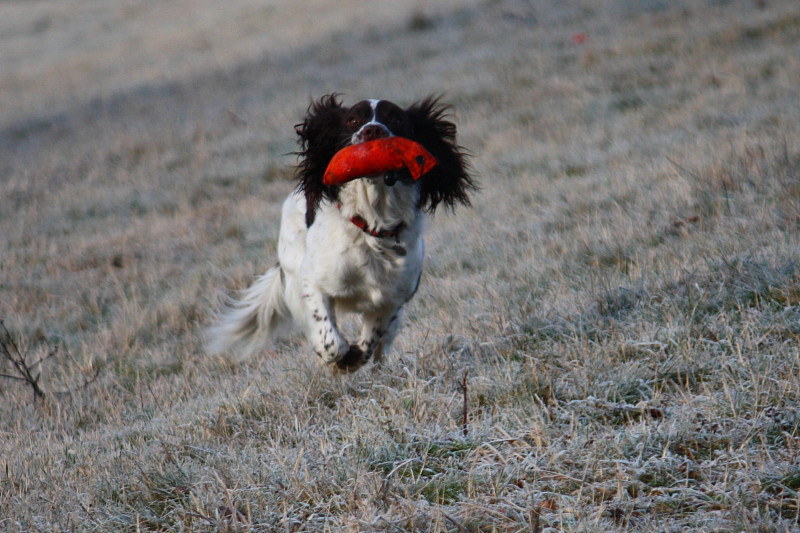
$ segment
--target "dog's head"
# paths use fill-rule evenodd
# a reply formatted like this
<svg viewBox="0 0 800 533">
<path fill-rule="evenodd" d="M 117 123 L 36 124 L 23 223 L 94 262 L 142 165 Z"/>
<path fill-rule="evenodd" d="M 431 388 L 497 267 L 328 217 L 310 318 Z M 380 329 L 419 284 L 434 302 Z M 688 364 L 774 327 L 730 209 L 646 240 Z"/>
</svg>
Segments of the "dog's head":
<svg viewBox="0 0 800 533">
<path fill-rule="evenodd" d="M 301 150 L 297 154 L 302 158 L 297 168 L 298 186 L 306 196 L 306 223 L 310 226 L 314 221 L 316 210 L 323 199 L 337 200 L 339 186 L 326 186 L 322 181 L 325 170 L 332 157 L 345 146 L 390 136 L 404 137 L 420 143 L 437 159 L 438 165 L 416 182 L 410 182 L 405 185 L 421 188 L 417 207 L 433 213 L 440 203 L 452 209 L 458 203 L 469 205 L 469 192 L 475 188 L 463 148 L 456 144 L 456 125 L 445 119 L 448 106 L 441 104 L 435 96 L 424 99 L 405 109 L 387 100 L 364 100 L 346 108 L 333 93 L 310 104 L 304 121 L 296 126 Z M 392 186 L 394 182 L 387 179 L 383 186 Z"/>
<path fill-rule="evenodd" d="M 345 116 L 345 126 L 348 132 L 352 132 L 350 139 L 350 144 L 357 144 L 362 142 L 386 137 L 395 136 L 410 138 L 413 132 L 412 124 L 406 112 L 397 105 L 386 100 L 364 100 L 350 107 Z"/>
</svg>

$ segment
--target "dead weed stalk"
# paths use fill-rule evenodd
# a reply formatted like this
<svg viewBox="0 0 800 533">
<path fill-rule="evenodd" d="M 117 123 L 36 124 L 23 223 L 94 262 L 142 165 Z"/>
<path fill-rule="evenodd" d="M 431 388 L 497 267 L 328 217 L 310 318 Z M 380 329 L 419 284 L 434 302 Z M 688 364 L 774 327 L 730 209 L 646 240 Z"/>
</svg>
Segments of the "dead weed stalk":
<svg viewBox="0 0 800 533">
<path fill-rule="evenodd" d="M 22 351 L 14 337 L 5 325 L 4 321 L 0 318 L 0 358 L 8 362 L 12 373 L 0 372 L 0 378 L 4 378 L 25 383 L 32 388 L 34 396 L 34 402 L 45 398 L 46 394 L 40 383 L 42 374 L 41 369 L 43 364 L 47 361 L 55 358 L 61 353 L 71 360 L 73 359 L 67 350 L 63 350 L 57 345 L 47 343 L 48 348 L 45 354 L 33 361 L 29 349 Z M 80 388 L 85 388 L 96 380 L 99 374 L 99 368 L 93 375 L 84 380 Z"/>
</svg>

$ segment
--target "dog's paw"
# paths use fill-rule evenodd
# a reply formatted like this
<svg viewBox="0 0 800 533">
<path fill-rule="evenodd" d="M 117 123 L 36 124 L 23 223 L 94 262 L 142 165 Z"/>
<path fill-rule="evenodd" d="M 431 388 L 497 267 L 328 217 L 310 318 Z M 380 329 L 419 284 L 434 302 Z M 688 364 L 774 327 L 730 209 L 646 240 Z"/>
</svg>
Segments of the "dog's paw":
<svg viewBox="0 0 800 533">
<path fill-rule="evenodd" d="M 356 371 L 366 363 L 367 363 L 370 357 L 359 345 L 350 345 L 348 352 L 340 360 L 335 362 L 334 368 L 339 372 L 348 373 Z"/>
<path fill-rule="evenodd" d="M 332 328 L 327 330 L 321 329 L 316 336 L 312 336 L 312 340 L 315 353 L 321 358 L 324 363 L 335 363 L 345 357 L 350 349 L 349 343 L 334 329 Z"/>
</svg>

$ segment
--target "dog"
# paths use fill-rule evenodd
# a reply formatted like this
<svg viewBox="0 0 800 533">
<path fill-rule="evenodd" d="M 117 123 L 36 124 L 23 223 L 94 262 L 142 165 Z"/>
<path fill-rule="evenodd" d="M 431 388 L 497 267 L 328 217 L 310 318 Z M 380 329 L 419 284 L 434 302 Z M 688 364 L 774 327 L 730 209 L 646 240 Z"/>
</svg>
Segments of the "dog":
<svg viewBox="0 0 800 533">
<path fill-rule="evenodd" d="M 224 301 L 207 338 L 210 352 L 235 351 L 244 356 L 300 326 L 321 361 L 343 372 L 355 371 L 371 359 L 376 362 L 388 351 L 399 329 L 403 307 L 416 293 L 423 270 L 425 218 L 442 206 L 453 210 L 457 204 L 470 205 L 470 193 L 476 190 L 466 150 L 456 143 L 457 126 L 447 119 L 449 107 L 432 95 L 404 108 L 386 100 L 363 100 L 349 107 L 344 106 L 338 94 L 330 94 L 310 103 L 303 122 L 295 126 L 300 149 L 295 175 L 297 186 L 283 203 L 276 264 L 241 293 L 241 298 Z M 345 146 L 396 135 L 418 142 L 434 156 L 438 164 L 416 182 L 406 170 L 361 177 L 340 185 L 325 185 L 322 178 L 332 157 Z M 358 313 L 363 321 L 359 340 L 351 345 L 337 327 L 337 316 L 344 312 Z"/>
</svg>

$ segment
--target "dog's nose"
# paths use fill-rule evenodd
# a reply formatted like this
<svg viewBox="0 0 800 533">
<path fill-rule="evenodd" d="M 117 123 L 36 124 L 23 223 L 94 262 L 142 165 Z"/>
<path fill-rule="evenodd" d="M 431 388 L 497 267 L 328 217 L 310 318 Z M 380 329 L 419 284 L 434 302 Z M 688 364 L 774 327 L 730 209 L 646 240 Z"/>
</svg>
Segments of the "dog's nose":
<svg viewBox="0 0 800 533">
<path fill-rule="evenodd" d="M 361 137 L 362 141 L 368 141 L 377 139 L 382 138 L 388 136 L 388 132 L 383 127 L 373 124 L 364 127 L 361 132 Z"/>
</svg>

